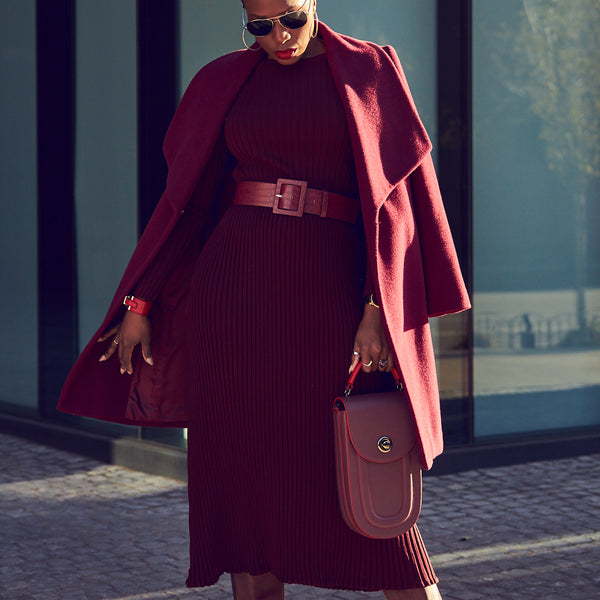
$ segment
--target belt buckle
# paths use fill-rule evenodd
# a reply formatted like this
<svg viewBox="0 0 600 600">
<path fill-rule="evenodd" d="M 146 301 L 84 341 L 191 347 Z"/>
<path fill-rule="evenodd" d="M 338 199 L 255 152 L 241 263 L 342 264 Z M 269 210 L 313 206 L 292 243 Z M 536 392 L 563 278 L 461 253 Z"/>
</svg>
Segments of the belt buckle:
<svg viewBox="0 0 600 600">
<path fill-rule="evenodd" d="M 292 216 L 302 217 L 306 198 L 307 188 L 307 181 L 284 179 L 277 179 L 275 194 L 273 205 L 273 213 Z M 289 200 L 285 197 L 290 193 L 292 194 L 291 203 L 296 208 L 283 208 L 284 201 Z M 299 196 L 296 204 L 294 201 L 296 192 L 295 188 L 299 188 Z M 284 185 L 286 188 L 284 191 Z"/>
</svg>

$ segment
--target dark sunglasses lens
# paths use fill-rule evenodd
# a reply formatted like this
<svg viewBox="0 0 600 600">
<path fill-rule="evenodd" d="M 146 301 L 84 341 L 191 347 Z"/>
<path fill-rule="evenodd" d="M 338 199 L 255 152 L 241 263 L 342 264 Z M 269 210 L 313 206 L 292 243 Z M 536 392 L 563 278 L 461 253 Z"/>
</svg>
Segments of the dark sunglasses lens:
<svg viewBox="0 0 600 600">
<path fill-rule="evenodd" d="M 268 35 L 272 30 L 273 26 L 273 22 L 268 19 L 257 19 L 251 21 L 247 23 L 246 27 L 249 32 L 254 36 L 259 37 Z"/>
<path fill-rule="evenodd" d="M 304 26 L 307 22 L 307 14 L 303 11 L 299 10 L 294 12 L 289 13 L 279 18 L 280 23 L 287 29 L 298 29 Z"/>
</svg>

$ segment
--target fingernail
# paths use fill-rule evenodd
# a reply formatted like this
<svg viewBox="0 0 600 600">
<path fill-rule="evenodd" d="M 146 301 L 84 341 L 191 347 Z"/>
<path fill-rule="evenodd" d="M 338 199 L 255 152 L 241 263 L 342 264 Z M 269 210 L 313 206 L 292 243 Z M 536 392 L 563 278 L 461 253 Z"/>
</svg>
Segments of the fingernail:
<svg viewBox="0 0 600 600">
<path fill-rule="evenodd" d="M 101 362 L 105 361 L 107 357 L 105 356 L 107 355 L 103 355 L 99 358 L 99 362 Z"/>
<path fill-rule="evenodd" d="M 145 359 L 148 364 L 152 366 L 154 365 L 153 358 L 151 357 L 149 357 Z"/>
<path fill-rule="evenodd" d="M 120 373 L 121 375 L 125 373 L 126 371 L 122 366 L 120 369 Z"/>
</svg>

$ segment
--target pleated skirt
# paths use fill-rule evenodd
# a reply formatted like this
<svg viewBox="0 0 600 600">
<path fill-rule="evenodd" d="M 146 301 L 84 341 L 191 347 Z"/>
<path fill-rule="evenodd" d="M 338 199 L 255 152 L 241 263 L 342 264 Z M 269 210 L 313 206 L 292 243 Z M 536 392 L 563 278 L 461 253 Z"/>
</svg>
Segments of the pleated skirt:
<svg viewBox="0 0 600 600">
<path fill-rule="evenodd" d="M 191 414 L 188 441 L 190 524 L 190 566 L 188 587 L 213 585 L 224 572 L 273 573 L 284 582 L 340 589 L 378 590 L 423 587 L 437 582 L 417 527 L 398 539 L 373 541 L 355 533 L 344 524 L 338 504 L 332 432 L 332 402 L 344 389 L 356 330 L 363 312 L 364 242 L 359 226 L 311 215 L 300 218 L 273 214 L 269 209 L 250 206 L 233 206 L 226 212 L 201 253 L 192 279 L 188 337 L 190 360 Z M 386 374 L 362 375 L 358 380 L 356 392 L 379 389 L 389 384 Z"/>
</svg>

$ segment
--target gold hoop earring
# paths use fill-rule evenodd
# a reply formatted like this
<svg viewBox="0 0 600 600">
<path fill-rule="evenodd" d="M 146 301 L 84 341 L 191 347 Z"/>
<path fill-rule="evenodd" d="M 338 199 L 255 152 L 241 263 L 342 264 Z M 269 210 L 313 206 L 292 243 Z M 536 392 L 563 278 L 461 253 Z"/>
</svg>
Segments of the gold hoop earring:
<svg viewBox="0 0 600 600">
<path fill-rule="evenodd" d="M 253 48 L 247 44 L 246 40 L 245 39 L 245 34 L 246 30 L 244 27 L 242 30 L 242 39 L 243 43 L 246 48 L 247 49 L 251 51 L 256 51 L 260 50 L 260 46 L 257 48 Z"/>
<path fill-rule="evenodd" d="M 313 20 L 314 25 L 312 35 L 311 33 L 311 38 L 313 39 L 317 37 L 318 31 L 319 21 L 317 13 L 315 9 Z"/>
</svg>

